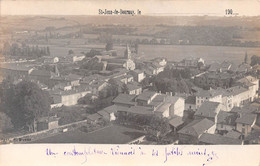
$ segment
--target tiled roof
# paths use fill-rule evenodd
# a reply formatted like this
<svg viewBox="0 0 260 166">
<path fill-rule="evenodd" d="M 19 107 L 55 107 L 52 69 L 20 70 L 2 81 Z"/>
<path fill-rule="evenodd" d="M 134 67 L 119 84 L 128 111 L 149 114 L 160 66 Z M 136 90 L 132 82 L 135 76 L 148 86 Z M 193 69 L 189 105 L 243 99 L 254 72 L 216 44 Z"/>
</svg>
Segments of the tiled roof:
<svg viewBox="0 0 260 166">
<path fill-rule="evenodd" d="M 101 110 L 97 112 L 99 115 L 104 116 L 109 116 L 109 113 L 103 110 Z"/>
<path fill-rule="evenodd" d="M 49 91 L 50 94 L 55 95 L 59 95 L 63 96 L 75 94 L 85 92 L 90 92 L 90 91 L 87 87 L 81 86 L 80 86 L 75 89 L 63 91 L 63 90 L 56 89 Z"/>
<path fill-rule="evenodd" d="M 103 109 L 105 111 L 108 113 L 114 113 L 118 111 L 119 107 L 120 106 L 112 105 L 110 106 L 109 106 Z"/>
<path fill-rule="evenodd" d="M 7 64 L 5 65 L 1 65 L 1 68 L 6 69 L 12 70 L 23 71 L 28 71 L 32 69 L 32 68 L 24 66 L 25 65 L 11 64 Z"/>
<path fill-rule="evenodd" d="M 215 90 L 211 89 L 213 90 L 208 90 L 198 89 L 198 90 L 195 94 L 196 96 L 201 97 L 212 97 L 220 95 L 219 91 Z"/>
<path fill-rule="evenodd" d="M 50 77 L 55 74 L 51 72 L 46 70 L 33 70 L 30 74 L 30 75 L 35 76 L 41 76 Z"/>
<path fill-rule="evenodd" d="M 214 118 L 216 115 L 220 105 L 220 103 L 216 102 L 206 101 L 202 103 L 202 104 L 195 113 L 194 115 L 197 116 L 195 115 L 199 116 L 208 117 Z"/>
<path fill-rule="evenodd" d="M 252 124 L 256 121 L 257 115 L 248 113 L 243 113 L 245 114 L 241 114 L 239 118 L 236 119 L 236 123 L 240 123 L 250 125 L 254 125 Z"/>
<path fill-rule="evenodd" d="M 228 132 L 225 136 L 230 138 L 239 139 L 239 138 L 241 135 L 242 134 L 236 131 L 232 130 Z"/>
<path fill-rule="evenodd" d="M 118 95 L 112 102 L 115 103 L 119 103 L 126 104 L 135 105 L 134 99 L 136 96 L 137 95 L 133 95 L 123 94 L 122 93 Z"/>
<path fill-rule="evenodd" d="M 245 141 L 249 141 L 258 140 L 259 142 L 260 138 L 260 130 L 253 130 L 245 139 Z"/>
<path fill-rule="evenodd" d="M 142 88 L 142 87 L 136 84 L 132 83 L 128 83 L 127 86 L 127 87 L 129 91 L 138 89 Z"/>
<path fill-rule="evenodd" d="M 199 139 L 199 142 L 210 144 L 223 145 L 232 145 L 230 144 L 236 145 L 240 145 L 242 144 L 242 140 L 231 138 L 220 135 L 214 134 L 205 133 L 201 135 Z"/>
<path fill-rule="evenodd" d="M 206 119 L 200 120 L 194 120 L 190 123 L 181 129 L 178 133 L 190 135 L 197 137 L 213 126 L 215 123 L 212 121 L 205 118 Z"/>
<path fill-rule="evenodd" d="M 235 124 L 236 117 L 237 119 L 237 114 L 224 111 L 220 111 L 218 115 L 217 116 L 217 123 L 228 125 L 235 126 L 236 122 Z"/>
<path fill-rule="evenodd" d="M 157 112 L 163 112 L 168 109 L 169 109 L 169 108 L 171 105 L 171 103 L 163 103 L 163 104 L 159 106 L 160 107 L 155 110 Z"/>
<path fill-rule="evenodd" d="M 140 106 L 134 106 L 130 107 L 127 111 L 128 112 L 136 114 L 148 115 L 152 115 L 154 113 L 152 109 L 148 107 Z"/>
<path fill-rule="evenodd" d="M 169 124 L 175 127 L 177 127 L 183 124 L 184 122 L 181 117 L 177 116 L 175 117 L 173 117 L 173 118 L 169 120 Z"/>
<path fill-rule="evenodd" d="M 228 88 L 227 91 L 229 94 L 234 95 L 238 95 L 247 91 L 249 90 L 240 86 L 233 86 L 235 87 Z"/>
<path fill-rule="evenodd" d="M 148 100 L 153 96 L 155 96 L 157 93 L 153 91 L 144 91 L 143 93 L 139 95 L 136 99 L 139 100 L 143 100 L 147 101 Z"/>
<path fill-rule="evenodd" d="M 98 120 L 98 119 L 102 118 L 101 115 L 97 114 L 97 113 L 93 114 L 92 114 L 88 116 L 87 115 L 87 119 L 90 119 L 92 121 Z"/>
<path fill-rule="evenodd" d="M 210 66 L 209 71 L 216 71 L 220 69 L 221 67 L 222 66 L 218 63 L 212 63 Z"/>
</svg>

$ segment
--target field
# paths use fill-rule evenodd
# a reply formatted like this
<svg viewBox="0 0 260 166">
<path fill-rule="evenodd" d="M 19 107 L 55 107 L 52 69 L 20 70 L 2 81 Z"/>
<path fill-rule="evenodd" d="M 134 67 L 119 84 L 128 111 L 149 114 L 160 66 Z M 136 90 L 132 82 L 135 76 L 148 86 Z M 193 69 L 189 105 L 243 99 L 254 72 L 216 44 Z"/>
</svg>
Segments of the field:
<svg viewBox="0 0 260 166">
<path fill-rule="evenodd" d="M 207 63 L 211 63 L 216 61 L 221 62 L 225 60 L 230 61 L 237 64 L 241 64 L 242 63 L 244 59 L 245 54 L 246 50 L 249 57 L 249 60 L 252 55 L 259 55 L 260 57 L 260 48 L 251 48 L 235 47 L 231 47 L 209 46 L 189 46 L 179 45 L 181 46 L 175 45 L 140 45 L 139 48 L 139 54 L 141 54 L 144 59 L 150 59 L 158 57 L 164 57 L 168 59 L 170 61 L 179 61 L 187 57 L 193 57 L 197 58 L 199 57 L 203 58 L 206 62 Z"/>
<path fill-rule="evenodd" d="M 124 144 L 129 142 L 143 135 L 143 133 L 142 132 L 138 130 L 125 127 L 116 125 L 114 125 L 107 127 L 90 133 L 86 133 L 78 130 L 73 131 L 46 138 L 41 139 L 33 142 L 31 143 L 80 143 L 101 144 Z"/>
</svg>

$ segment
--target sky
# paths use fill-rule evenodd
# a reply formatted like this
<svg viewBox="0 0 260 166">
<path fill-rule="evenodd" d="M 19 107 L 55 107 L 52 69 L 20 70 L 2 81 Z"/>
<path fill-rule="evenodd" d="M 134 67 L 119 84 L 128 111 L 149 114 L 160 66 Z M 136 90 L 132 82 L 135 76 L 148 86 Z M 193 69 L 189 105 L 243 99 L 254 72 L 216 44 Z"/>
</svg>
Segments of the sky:
<svg viewBox="0 0 260 166">
<path fill-rule="evenodd" d="M 143 16 L 144 15 L 173 16 L 188 15 L 188 16 L 195 15 L 224 16 L 226 9 L 232 9 L 234 13 L 238 13 L 239 16 L 260 16 L 260 0 L 141 0 L 83 0 L 0 0 L 0 14 L 3 15 L 98 15 L 98 9 L 118 10 L 122 9 L 127 10 L 141 10 Z"/>
</svg>

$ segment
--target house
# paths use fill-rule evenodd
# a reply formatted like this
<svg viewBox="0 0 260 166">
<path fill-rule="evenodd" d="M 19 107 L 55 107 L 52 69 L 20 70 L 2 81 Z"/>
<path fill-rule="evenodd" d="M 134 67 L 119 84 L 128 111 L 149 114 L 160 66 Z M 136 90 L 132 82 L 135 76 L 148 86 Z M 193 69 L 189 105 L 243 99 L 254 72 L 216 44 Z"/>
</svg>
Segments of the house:
<svg viewBox="0 0 260 166">
<path fill-rule="evenodd" d="M 133 82 L 134 83 L 129 83 L 125 86 L 127 86 L 127 91 L 128 89 L 127 94 L 132 95 L 140 95 L 142 92 L 142 86 L 140 86 Z"/>
<path fill-rule="evenodd" d="M 184 65 L 182 66 L 189 67 L 198 67 L 199 62 L 200 63 L 204 66 L 205 64 L 204 60 L 201 58 L 188 57 L 188 58 L 183 59 L 181 63 Z"/>
<path fill-rule="evenodd" d="M 236 122 L 236 130 L 242 133 L 244 137 L 245 136 L 246 136 L 250 134 L 255 123 L 257 118 L 257 115 L 256 114 L 248 113 L 243 113 L 238 115 L 240 116 L 237 118 L 235 122 Z"/>
<path fill-rule="evenodd" d="M 141 106 L 140 108 L 144 110 L 149 110 L 148 114 L 150 114 L 150 112 L 154 112 L 153 113 L 163 117 L 178 116 L 182 117 L 184 112 L 184 99 L 182 98 L 164 94 L 160 94 L 152 91 L 145 91 L 138 96 L 136 97 L 135 95 L 119 94 L 119 96 L 114 99 L 113 102 L 115 105 L 124 106 L 130 108 L 138 108 L 136 107 L 131 107 L 134 106 Z M 146 111 L 142 111 L 143 113 Z M 130 111 L 132 110 L 127 110 Z"/>
<path fill-rule="evenodd" d="M 230 111 L 233 107 L 233 93 L 228 92 L 228 90 L 220 88 L 217 88 L 217 91 L 222 94 L 222 105 L 221 109 L 224 111 Z"/>
<path fill-rule="evenodd" d="M 243 145 L 243 141 L 238 139 L 228 137 L 217 134 L 204 133 L 200 136 L 199 140 L 199 144 L 206 145 Z"/>
<path fill-rule="evenodd" d="M 41 82 L 46 84 L 47 83 L 48 83 L 51 78 L 55 76 L 55 73 L 51 72 L 52 71 L 42 70 L 34 70 L 29 74 L 29 78 L 32 79 L 37 80 Z"/>
<path fill-rule="evenodd" d="M 60 125 L 58 124 L 59 118 L 55 117 L 54 117 L 43 117 L 39 119 L 38 118 L 37 125 L 37 131 L 46 130 L 48 130 L 56 128 Z"/>
<path fill-rule="evenodd" d="M 166 104 L 166 102 L 169 107 L 169 116 L 174 116 L 174 115 L 182 117 L 183 116 L 184 108 L 184 99 L 182 98 L 164 94 L 160 94 L 152 91 L 145 91 L 137 97 L 136 97 L 135 101 L 137 102 L 137 105 L 151 107 L 155 109 L 155 111 L 160 108 L 160 109 L 164 107 L 162 107 L 163 104 L 165 109 Z"/>
<path fill-rule="evenodd" d="M 65 76 L 64 77 L 66 82 L 68 82 L 73 86 L 79 86 L 80 84 L 80 80 L 83 78 L 81 76 L 74 74 L 70 74 Z"/>
<path fill-rule="evenodd" d="M 209 133 L 214 134 L 215 130 L 216 127 L 214 122 L 205 118 L 206 119 L 198 119 L 194 120 L 185 126 L 180 130 L 178 131 L 179 139 L 179 143 L 182 144 L 197 144 L 199 141 L 200 136 L 204 133 Z"/>
<path fill-rule="evenodd" d="M 246 88 L 250 91 L 249 94 L 250 92 L 249 96 L 250 94 L 250 101 L 254 101 L 254 98 L 255 100 L 258 96 L 259 84 L 259 80 L 256 78 L 249 75 L 250 76 L 247 76 L 243 78 L 238 80 L 237 83 L 242 83 L 242 86 Z"/>
<path fill-rule="evenodd" d="M 124 68 L 128 70 L 134 70 L 136 67 L 135 62 L 130 58 L 132 58 L 131 56 L 131 52 L 127 44 L 126 48 L 124 58 L 108 58 L 104 60 L 107 62 L 107 69 L 110 70 L 116 69 L 119 68 Z"/>
<path fill-rule="evenodd" d="M 204 87 L 219 87 L 226 88 L 230 87 L 231 84 L 235 76 L 236 75 L 225 72 L 218 73 L 214 72 L 211 72 L 207 73 L 201 74 L 195 77 L 194 76 L 194 81 L 197 86 Z"/>
<path fill-rule="evenodd" d="M 135 106 L 137 104 L 134 100 L 136 97 L 136 95 L 122 94 L 122 93 L 120 94 L 111 102 L 118 106 L 128 107 L 128 108 L 132 106 Z"/>
<path fill-rule="evenodd" d="M 154 98 L 158 95 L 157 92 L 151 91 L 144 91 L 143 93 L 138 96 L 135 100 L 138 104 L 138 105 L 142 106 L 146 106 L 151 103 Z"/>
<path fill-rule="evenodd" d="M 19 79 L 22 78 L 20 79 L 28 78 L 29 74 L 34 70 L 32 67 L 28 67 L 24 65 L 13 64 L 9 63 L 10 64 L 3 64 L 0 66 L 2 75 L 4 79 L 5 78 L 10 77 L 15 79 Z"/>
<path fill-rule="evenodd" d="M 221 104 L 218 102 L 205 101 L 205 102 L 202 103 L 202 104 L 195 113 L 194 116 L 195 119 L 202 119 L 206 118 L 216 123 L 217 121 L 217 116 L 221 108 Z"/>
<path fill-rule="evenodd" d="M 198 89 L 199 90 L 195 93 L 196 99 L 196 109 L 197 109 L 201 106 L 203 102 L 208 101 L 217 102 L 222 103 L 222 93 L 219 92 L 219 91 L 212 89 L 208 90 Z"/>
<path fill-rule="evenodd" d="M 71 89 L 71 90 L 62 91 L 57 89 L 49 91 L 50 95 L 52 98 L 55 104 L 61 103 L 62 105 L 69 106 L 77 104 L 78 100 L 79 99 L 85 96 L 87 94 L 92 92 L 86 87 L 82 86 L 80 87 Z"/>
<path fill-rule="evenodd" d="M 134 81 L 139 82 L 141 82 L 145 77 L 144 71 L 138 70 L 140 69 L 136 69 L 129 72 L 129 75 L 130 73 L 133 77 Z"/>
<path fill-rule="evenodd" d="M 59 62 L 64 63 L 72 63 L 82 61 L 85 57 L 85 55 L 81 54 L 69 54 L 71 55 L 67 55 L 63 57 L 60 57 Z"/>
<path fill-rule="evenodd" d="M 154 109 L 150 108 L 151 107 L 139 106 L 133 106 L 131 107 L 126 110 L 125 110 L 128 114 L 143 115 L 151 115 L 155 114 Z"/>
<path fill-rule="evenodd" d="M 223 61 L 221 64 L 221 70 L 222 72 L 226 72 L 230 70 L 233 64 L 232 63 L 227 61 Z"/>
<path fill-rule="evenodd" d="M 188 96 L 185 100 L 185 110 L 191 110 L 195 111 L 196 109 L 196 96 Z"/>
<path fill-rule="evenodd" d="M 72 86 L 70 84 L 66 83 L 60 83 L 56 85 L 52 88 L 55 89 L 59 89 L 64 91 L 68 90 L 72 90 Z"/>
<path fill-rule="evenodd" d="M 116 120 L 116 118 L 115 113 L 119 110 L 118 106 L 114 105 L 110 106 L 109 106 L 100 111 L 96 112 L 100 115 L 101 115 L 104 120 L 111 121 Z"/>
<path fill-rule="evenodd" d="M 164 102 L 166 103 L 170 103 L 171 104 L 169 110 L 170 108 L 169 112 L 170 110 L 170 116 L 172 117 L 176 116 L 183 117 L 184 113 L 185 101 L 183 98 L 169 95 L 167 95 Z"/>
<path fill-rule="evenodd" d="M 236 129 L 236 122 L 235 122 L 237 118 L 237 114 L 235 113 L 228 112 L 224 111 L 220 111 L 218 115 L 217 116 L 217 122 L 216 131 L 221 134 L 225 133 L 229 133 L 227 132 L 232 131 Z"/>
<path fill-rule="evenodd" d="M 217 62 L 213 62 L 215 63 L 210 64 L 210 68 L 207 70 L 210 72 L 222 72 L 221 68 L 221 64 Z"/>
<path fill-rule="evenodd" d="M 244 74 L 247 73 L 252 70 L 252 66 L 248 65 L 250 64 L 242 63 L 244 64 L 240 64 L 237 69 L 236 72 L 236 73 L 240 74 Z"/>
<path fill-rule="evenodd" d="M 250 134 L 245 137 L 245 144 L 260 144 L 260 130 L 259 129 L 257 130 L 253 130 Z"/>
<path fill-rule="evenodd" d="M 231 108 L 236 107 L 240 107 L 249 102 L 250 100 L 250 91 L 247 89 L 241 86 L 234 86 L 225 90 L 227 91 L 226 92 L 230 94 L 228 95 L 232 96 L 232 99 Z"/>
<path fill-rule="evenodd" d="M 173 131 L 176 132 L 182 127 L 183 127 L 184 121 L 183 122 L 182 117 L 176 116 L 175 116 L 169 120 L 169 123 L 172 128 Z"/>
<path fill-rule="evenodd" d="M 107 70 L 113 70 L 119 68 L 124 68 L 128 70 L 134 70 L 135 68 L 135 62 L 133 60 L 129 59 L 113 58 L 109 59 L 106 59 L 107 65 Z"/>
<path fill-rule="evenodd" d="M 92 124 L 95 124 L 102 119 L 102 116 L 100 114 L 96 113 L 95 113 L 93 114 L 92 114 L 88 116 L 87 117 L 88 122 Z"/>
<path fill-rule="evenodd" d="M 241 133 L 237 131 L 233 130 L 228 131 L 225 135 L 227 137 L 237 139 L 241 139 Z"/>
<path fill-rule="evenodd" d="M 80 79 L 80 84 L 88 86 L 90 90 L 91 90 L 93 94 L 98 94 L 98 92 L 99 92 L 105 88 L 109 85 L 105 77 L 101 76 L 97 74 L 93 74 L 95 75 L 91 75 L 87 77 L 84 77 L 81 81 Z"/>
<path fill-rule="evenodd" d="M 132 75 L 126 74 L 127 75 L 123 75 L 115 78 L 115 80 L 117 80 L 125 84 L 128 84 L 129 82 L 133 82 L 134 79 Z"/>
<path fill-rule="evenodd" d="M 57 57 L 51 57 L 47 56 L 49 57 L 44 57 L 44 63 L 51 63 L 49 64 L 58 63 L 59 62 L 59 58 Z"/>
</svg>

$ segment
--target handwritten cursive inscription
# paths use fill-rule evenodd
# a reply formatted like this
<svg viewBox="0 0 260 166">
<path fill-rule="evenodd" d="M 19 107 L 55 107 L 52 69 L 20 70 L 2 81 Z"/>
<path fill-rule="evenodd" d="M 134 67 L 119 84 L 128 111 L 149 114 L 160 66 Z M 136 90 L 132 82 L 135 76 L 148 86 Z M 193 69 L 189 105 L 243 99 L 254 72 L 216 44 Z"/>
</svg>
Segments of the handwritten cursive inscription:
<svg viewBox="0 0 260 166">
<path fill-rule="evenodd" d="M 120 145 L 115 145 L 108 148 L 103 149 L 97 148 L 94 146 L 89 146 L 82 148 L 83 147 L 79 148 L 78 147 L 74 145 L 73 147 L 68 149 L 61 152 L 56 151 L 48 147 L 46 150 L 45 154 L 48 156 L 52 156 L 56 157 L 57 156 L 62 155 L 66 157 L 80 157 L 84 158 L 82 164 L 85 164 L 90 156 L 98 156 L 96 155 L 102 156 L 106 155 L 110 157 L 123 156 L 129 157 L 134 156 L 150 156 L 154 158 L 160 160 L 158 159 L 164 158 L 163 163 L 167 163 L 170 158 L 172 162 L 175 158 L 181 158 L 185 157 L 185 158 L 189 157 L 193 158 L 195 157 L 202 161 L 202 166 L 204 166 L 218 159 L 217 154 L 213 151 L 206 148 L 200 149 L 198 148 L 190 150 L 184 148 L 186 147 L 182 146 L 166 146 L 162 152 L 162 149 L 153 148 L 147 151 L 147 149 L 142 149 L 142 147 L 140 146 L 127 146 L 127 148 L 123 147 L 122 149 Z"/>
</svg>

